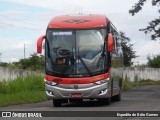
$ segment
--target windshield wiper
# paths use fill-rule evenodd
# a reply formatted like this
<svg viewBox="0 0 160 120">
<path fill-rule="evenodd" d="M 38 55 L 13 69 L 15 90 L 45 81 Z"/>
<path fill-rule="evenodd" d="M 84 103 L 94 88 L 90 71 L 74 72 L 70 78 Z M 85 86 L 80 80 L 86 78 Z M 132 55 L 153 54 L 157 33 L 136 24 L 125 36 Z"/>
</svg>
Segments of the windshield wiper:
<svg viewBox="0 0 160 120">
<path fill-rule="evenodd" d="M 106 47 L 106 42 L 104 42 L 103 49 L 101 55 L 103 57 L 103 59 L 106 54 L 106 52 L 105 47 L 106 49 L 105 45 Z"/>
<path fill-rule="evenodd" d="M 47 48 L 47 52 L 49 59 L 51 57 L 50 52 L 50 46 L 48 40 L 46 38 Z"/>
<path fill-rule="evenodd" d="M 92 76 L 92 73 L 91 72 L 81 57 L 81 56 L 78 55 L 78 60 L 79 58 L 85 69 L 86 69 L 90 76 Z"/>
</svg>

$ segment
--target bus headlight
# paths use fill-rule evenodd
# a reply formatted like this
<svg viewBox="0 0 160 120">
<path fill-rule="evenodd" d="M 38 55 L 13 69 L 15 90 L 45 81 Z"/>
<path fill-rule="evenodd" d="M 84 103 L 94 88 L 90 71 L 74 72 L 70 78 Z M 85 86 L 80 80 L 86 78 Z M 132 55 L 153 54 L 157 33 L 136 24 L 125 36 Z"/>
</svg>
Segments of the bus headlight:
<svg viewBox="0 0 160 120">
<path fill-rule="evenodd" d="M 95 84 L 100 85 L 106 83 L 108 81 L 105 79 L 103 80 L 102 80 L 94 82 Z"/>
<path fill-rule="evenodd" d="M 58 83 L 53 82 L 45 80 L 45 82 L 47 85 L 54 86 L 58 84 Z"/>
</svg>

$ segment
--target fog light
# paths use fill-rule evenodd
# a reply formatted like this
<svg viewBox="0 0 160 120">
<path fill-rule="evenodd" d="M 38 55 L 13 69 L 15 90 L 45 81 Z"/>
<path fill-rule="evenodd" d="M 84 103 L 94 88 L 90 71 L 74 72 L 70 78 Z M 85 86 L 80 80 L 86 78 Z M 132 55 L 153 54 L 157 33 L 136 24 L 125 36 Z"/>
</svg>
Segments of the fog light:
<svg viewBox="0 0 160 120">
<path fill-rule="evenodd" d="M 103 95 L 107 93 L 107 89 L 103 89 L 105 90 L 100 90 L 99 95 Z"/>
<path fill-rule="evenodd" d="M 54 96 L 54 93 L 50 91 L 48 91 L 47 89 L 46 94 L 50 96 Z"/>
</svg>

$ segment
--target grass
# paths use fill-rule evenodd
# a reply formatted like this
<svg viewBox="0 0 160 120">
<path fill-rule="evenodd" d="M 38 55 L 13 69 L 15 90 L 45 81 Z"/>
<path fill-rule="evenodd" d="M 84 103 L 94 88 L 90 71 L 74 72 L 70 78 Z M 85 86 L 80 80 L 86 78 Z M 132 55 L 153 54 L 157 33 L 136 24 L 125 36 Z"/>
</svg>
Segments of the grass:
<svg viewBox="0 0 160 120">
<path fill-rule="evenodd" d="M 5 106 L 15 104 L 25 103 L 29 103 L 38 102 L 46 100 L 45 89 L 44 81 L 43 80 L 43 76 L 39 75 L 29 75 L 25 77 L 19 77 L 14 80 L 6 82 L 7 81 L 0 82 L 0 106 Z"/>
<path fill-rule="evenodd" d="M 126 79 L 126 80 L 123 81 L 123 90 L 125 91 L 131 88 L 136 86 L 147 85 L 155 85 L 159 84 L 160 86 L 160 80 L 158 81 L 148 80 L 150 79 L 146 80 L 143 80 L 135 82 L 130 82 L 130 81 Z"/>
<path fill-rule="evenodd" d="M 17 104 L 30 103 L 38 102 L 47 100 L 45 93 L 45 89 L 44 80 L 43 76 L 39 75 L 29 75 L 25 77 L 19 77 L 14 80 L 6 82 L 7 81 L 0 82 L 0 107 L 5 106 Z M 160 80 L 158 81 L 147 80 L 143 80 L 135 82 L 131 82 L 126 79 L 126 80 L 123 81 L 123 89 L 124 91 L 129 89 L 135 86 L 156 84 L 160 84 Z"/>
<path fill-rule="evenodd" d="M 1 107 L 4 106 L 19 104 L 27 103 L 31 103 L 38 102 L 46 100 L 45 93 L 44 91 L 36 91 L 32 92 L 30 91 L 28 92 L 24 91 L 26 92 L 22 92 L 11 94 L 0 94 L 0 105 Z"/>
</svg>

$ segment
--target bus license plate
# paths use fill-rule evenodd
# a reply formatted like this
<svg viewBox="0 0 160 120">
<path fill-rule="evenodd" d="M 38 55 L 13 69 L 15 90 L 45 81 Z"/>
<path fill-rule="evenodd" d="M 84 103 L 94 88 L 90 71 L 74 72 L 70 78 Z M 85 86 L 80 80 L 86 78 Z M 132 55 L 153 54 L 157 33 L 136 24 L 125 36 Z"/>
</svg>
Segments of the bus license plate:
<svg viewBox="0 0 160 120">
<path fill-rule="evenodd" d="M 75 93 L 70 95 L 72 96 L 70 97 L 75 98 L 82 98 L 83 95 L 80 93 Z"/>
</svg>

